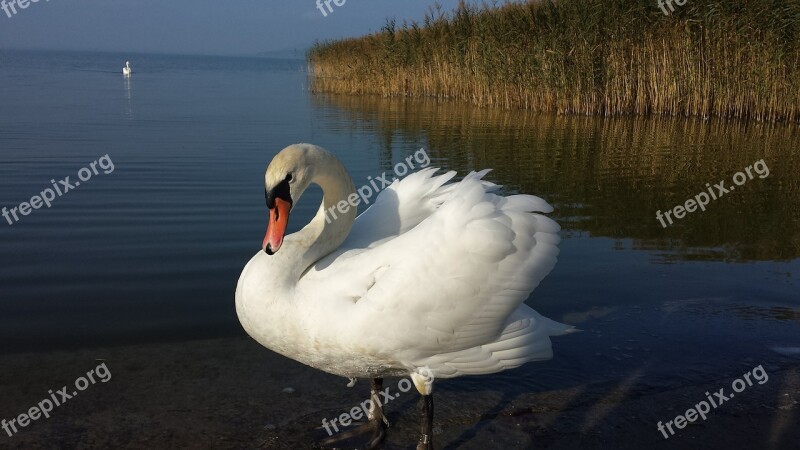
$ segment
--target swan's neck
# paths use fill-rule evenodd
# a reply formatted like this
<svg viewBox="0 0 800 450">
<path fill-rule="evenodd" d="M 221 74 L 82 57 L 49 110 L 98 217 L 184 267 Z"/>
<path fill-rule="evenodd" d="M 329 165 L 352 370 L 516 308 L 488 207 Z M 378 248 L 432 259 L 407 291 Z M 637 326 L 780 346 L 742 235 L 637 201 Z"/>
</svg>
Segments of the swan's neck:
<svg viewBox="0 0 800 450">
<path fill-rule="evenodd" d="M 335 251 L 345 241 L 355 220 L 356 208 L 349 205 L 340 212 L 336 206 L 356 192 L 352 180 L 336 157 L 326 151 L 318 151 L 316 155 L 306 155 L 307 166 L 313 166 L 310 182 L 320 186 L 324 197 L 316 216 L 301 230 L 286 237 L 279 251 L 270 256 L 261 250 L 248 264 L 239 280 L 236 293 L 236 309 L 241 322 L 248 333 L 264 345 L 282 354 L 291 356 L 307 332 L 301 325 L 309 313 L 298 306 L 302 301 L 323 300 L 318 298 L 296 297 L 298 283 L 307 271 L 321 259 Z M 326 220 L 326 211 L 336 211 L 336 217 L 329 213 L 330 220 Z M 293 200 L 298 201 L 302 192 Z"/>
<path fill-rule="evenodd" d="M 296 282 L 309 267 L 338 248 L 347 237 L 356 217 L 356 207 L 349 204 L 340 210 L 337 206 L 344 206 L 347 202 L 348 197 L 355 194 L 355 188 L 351 178 L 342 164 L 332 154 L 320 154 L 320 160 L 315 164 L 316 168 L 315 175 L 311 182 L 319 185 L 323 192 L 323 200 L 315 216 L 306 227 L 289 237 L 293 246 L 284 250 L 293 253 L 300 258 L 295 262 L 291 282 Z"/>
</svg>

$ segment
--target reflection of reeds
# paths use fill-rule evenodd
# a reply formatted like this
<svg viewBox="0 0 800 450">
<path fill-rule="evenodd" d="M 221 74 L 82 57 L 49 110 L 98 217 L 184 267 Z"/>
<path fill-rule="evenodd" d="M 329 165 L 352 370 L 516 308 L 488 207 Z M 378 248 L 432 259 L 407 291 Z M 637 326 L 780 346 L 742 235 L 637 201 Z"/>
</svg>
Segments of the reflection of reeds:
<svg viewBox="0 0 800 450">
<path fill-rule="evenodd" d="M 800 1 L 746 0 L 733 2 L 726 0 L 692 0 L 666 17 L 652 0 L 539 0 L 493 8 L 462 5 L 450 15 L 438 9 L 428 14 L 422 26 L 416 23 L 399 27 L 390 20 L 381 32 L 366 37 L 316 44 L 309 53 L 314 89 L 323 92 L 417 96 L 460 99 L 485 106 L 592 115 L 647 114 L 714 116 L 800 122 Z"/>
<path fill-rule="evenodd" d="M 664 253 L 661 260 L 696 259 L 741 261 L 764 260 L 788 260 L 800 257 L 800 179 L 800 154 L 797 150 L 800 128 L 793 125 L 720 120 L 701 121 L 672 118 L 621 118 L 575 117 L 491 108 L 475 108 L 453 102 L 430 100 L 384 99 L 373 96 L 319 95 L 312 98 L 322 108 L 336 108 L 338 114 L 327 115 L 338 122 L 331 127 L 338 130 L 359 129 L 381 137 L 387 147 L 426 148 L 435 165 L 459 171 L 493 168 L 490 180 L 505 183 L 507 190 L 539 194 L 554 205 L 556 218 L 567 233 L 586 233 L 618 239 L 631 239 L 633 247 Z M 655 218 L 656 211 L 674 207 L 704 190 L 706 184 L 725 180 L 730 187 L 732 175 L 763 158 L 770 168 L 769 178 L 756 178 L 741 188 L 712 203 L 707 211 L 694 213 L 664 230 Z M 386 152 L 391 165 L 391 149 Z"/>
</svg>

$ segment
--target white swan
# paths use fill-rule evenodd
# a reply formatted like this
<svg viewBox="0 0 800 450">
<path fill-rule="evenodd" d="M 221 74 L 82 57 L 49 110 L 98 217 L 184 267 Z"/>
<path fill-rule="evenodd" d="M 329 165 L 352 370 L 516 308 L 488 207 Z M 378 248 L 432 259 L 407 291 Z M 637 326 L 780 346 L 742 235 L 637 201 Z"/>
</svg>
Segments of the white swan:
<svg viewBox="0 0 800 450">
<path fill-rule="evenodd" d="M 132 73 L 132 69 L 129 61 L 126 61 L 125 67 L 123 67 L 122 71 L 124 76 L 130 76 Z"/>
<path fill-rule="evenodd" d="M 549 320 L 522 303 L 556 263 L 559 225 L 539 213 L 553 210 L 543 199 L 528 195 L 501 196 L 491 193 L 499 187 L 481 179 L 488 171 L 470 174 L 461 181 L 448 184 L 455 172 L 435 176 L 436 169 L 426 168 L 390 185 L 358 219 L 352 207 L 329 222 L 324 214 L 356 193 L 351 177 L 333 153 L 309 144 L 297 144 L 280 151 L 264 174 L 269 221 L 262 252 L 255 255 L 242 271 L 236 291 L 236 311 L 246 332 L 267 348 L 318 369 L 344 377 L 373 379 L 372 396 L 376 399 L 384 376 L 409 376 L 422 395 L 423 433 L 417 448 L 431 449 L 433 379 L 493 373 L 553 357 L 550 337 L 573 331 L 572 327 Z M 302 230 L 284 237 L 291 209 L 312 182 L 322 187 L 324 199 L 314 219 Z M 384 415 L 378 404 L 371 412 L 366 429 L 373 430 L 372 446 L 384 439 Z"/>
</svg>

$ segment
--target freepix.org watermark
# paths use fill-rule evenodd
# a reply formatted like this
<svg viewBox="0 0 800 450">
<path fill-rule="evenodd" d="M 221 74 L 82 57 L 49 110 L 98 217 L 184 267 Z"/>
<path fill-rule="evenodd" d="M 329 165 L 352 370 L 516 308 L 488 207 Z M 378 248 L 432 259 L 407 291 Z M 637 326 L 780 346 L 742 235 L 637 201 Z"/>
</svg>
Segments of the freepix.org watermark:
<svg viewBox="0 0 800 450">
<path fill-rule="evenodd" d="M 769 177 L 770 171 L 763 158 L 752 165 L 745 168 L 743 172 L 737 172 L 733 177 L 733 182 L 735 186 L 725 187 L 725 180 L 720 181 L 712 187 L 710 183 L 706 183 L 707 192 L 704 191 L 696 195 L 693 199 L 689 199 L 683 204 L 666 211 L 662 214 L 661 210 L 657 211 L 656 217 L 664 229 L 668 226 L 664 219 L 666 219 L 671 226 L 673 223 L 672 215 L 676 220 L 684 218 L 686 214 L 694 212 L 699 208 L 704 211 L 711 201 L 718 199 L 734 190 L 737 186 L 741 186 L 754 178 L 753 172 L 758 175 L 760 179 Z"/>
<path fill-rule="evenodd" d="M 72 182 L 69 175 L 63 179 L 58 181 L 51 179 L 52 188 L 46 188 L 37 195 L 33 196 L 28 202 L 24 202 L 12 208 L 3 207 L 0 213 L 10 226 L 21 220 L 20 216 L 27 216 L 34 210 L 40 209 L 43 206 L 50 208 L 55 199 L 64 195 L 80 186 L 82 182 L 88 181 L 94 176 L 100 174 L 98 167 L 102 170 L 104 174 L 109 174 L 113 172 L 115 168 L 114 163 L 107 154 L 85 167 L 81 168 L 78 172 L 78 177 L 79 181 Z"/>
<path fill-rule="evenodd" d="M 377 405 L 374 405 L 372 399 L 367 399 L 359 405 L 331 420 L 323 419 L 321 424 L 330 437 L 339 431 L 337 420 L 342 427 L 346 427 L 359 420 L 363 417 L 369 417 L 375 406 L 382 407 L 391 401 L 399 397 L 401 393 L 409 392 L 414 384 L 409 378 L 404 378 L 399 381 L 397 386 L 398 392 L 393 395 L 390 392 L 390 387 L 380 390 L 375 398 Z M 428 367 L 423 367 L 417 373 L 420 378 L 416 380 L 429 387 L 435 381 L 435 377 L 432 371 Z"/>
<path fill-rule="evenodd" d="M 731 387 L 734 392 L 726 395 L 724 387 L 720 389 L 712 395 L 706 392 L 707 399 L 700 402 L 687 410 L 685 414 L 677 416 L 665 424 L 659 421 L 656 428 L 662 433 L 665 440 L 674 435 L 673 424 L 678 429 L 682 429 L 686 427 L 688 423 L 693 423 L 700 417 L 705 421 L 707 418 L 706 414 L 712 411 L 712 406 L 715 409 L 734 398 L 735 393 L 741 393 L 750 386 L 754 386 L 753 379 L 761 386 L 768 381 L 769 377 L 761 364 L 739 378 L 733 381 Z"/>
<path fill-rule="evenodd" d="M 316 0 L 317 9 L 319 9 L 323 16 L 323 17 L 327 17 L 329 13 L 333 13 L 334 9 L 331 4 L 332 3 L 338 7 L 343 7 L 347 0 Z"/>
<path fill-rule="evenodd" d="M 330 223 L 338 218 L 338 214 L 345 214 L 352 208 L 357 207 L 362 201 L 366 204 L 369 204 L 370 200 L 375 194 L 380 192 L 390 185 L 400 177 L 407 175 L 410 171 L 427 167 L 431 161 L 425 150 L 421 148 L 412 155 L 408 156 L 405 160 L 398 163 L 393 167 L 395 176 L 390 179 L 385 171 L 381 176 L 374 179 L 370 176 L 367 179 L 368 183 L 357 189 L 357 193 L 350 194 L 347 199 L 339 202 L 336 205 L 329 207 L 325 213 L 326 223 Z"/>
<path fill-rule="evenodd" d="M 657 0 L 658 5 L 659 7 L 665 15 L 669 15 L 676 10 L 673 4 L 673 0 Z M 674 3 L 680 6 L 684 6 L 688 0 L 674 0 Z M 669 11 L 667 11 L 667 7 L 669 7 Z"/>
<path fill-rule="evenodd" d="M 27 412 L 21 414 L 17 417 L 10 420 L 2 419 L 0 426 L 7 433 L 9 437 L 12 437 L 21 430 L 42 417 L 49 418 L 54 408 L 62 405 L 67 401 L 77 396 L 80 391 L 84 391 L 90 386 L 98 382 L 107 383 L 111 378 L 111 374 L 105 362 L 86 373 L 86 376 L 81 376 L 76 379 L 74 383 L 75 390 L 70 391 L 66 385 L 56 391 L 48 390 L 49 397 L 42 400 L 35 406 L 31 407 Z"/>
<path fill-rule="evenodd" d="M 31 3 L 37 3 L 41 0 L 2 0 L 0 3 L 0 7 L 6 14 L 8 18 L 10 18 L 17 14 L 17 7 L 22 10 L 27 9 Z M 48 2 L 51 0 L 44 0 Z"/>
</svg>

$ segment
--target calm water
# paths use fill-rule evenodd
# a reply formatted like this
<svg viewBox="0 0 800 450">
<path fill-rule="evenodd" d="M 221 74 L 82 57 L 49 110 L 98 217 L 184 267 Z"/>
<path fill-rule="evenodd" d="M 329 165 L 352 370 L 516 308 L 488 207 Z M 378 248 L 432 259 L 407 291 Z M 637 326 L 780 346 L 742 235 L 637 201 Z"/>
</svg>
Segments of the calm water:
<svg viewBox="0 0 800 450">
<path fill-rule="evenodd" d="M 0 353 L 242 334 L 234 313 L 233 294 L 241 267 L 260 247 L 267 216 L 263 201 L 263 170 L 275 153 L 291 142 L 315 142 L 339 154 L 358 185 L 424 146 L 436 165 L 463 172 L 488 167 L 495 168 L 489 178 L 512 192 L 534 193 L 550 200 L 564 229 L 560 262 L 528 302 L 545 315 L 580 326 L 585 332 L 556 340 L 556 359 L 491 377 L 489 383 L 511 390 L 636 376 L 639 389 L 738 375 L 758 364 L 773 368 L 797 361 L 800 342 L 800 135 L 796 127 L 682 120 L 569 118 L 477 109 L 443 103 L 311 95 L 303 61 L 138 55 L 0 52 L 0 200 L 0 206 L 15 207 L 68 175 L 75 181 L 78 170 L 108 153 L 115 171 L 99 175 L 12 225 L 0 221 Z M 755 179 L 665 229 L 656 221 L 656 210 L 666 211 L 725 179 L 763 158 L 770 170 L 769 177 Z M 292 231 L 301 228 L 318 207 L 319 192 L 304 197 L 292 219 Z M 466 378 L 447 385 L 460 390 L 487 380 Z M 119 71 L 128 58 L 137 73 L 125 81 Z"/>
</svg>

